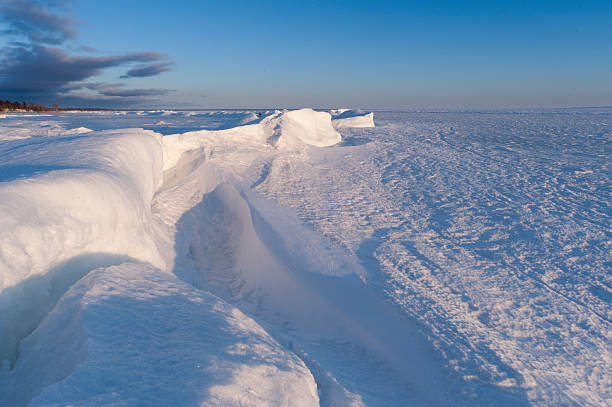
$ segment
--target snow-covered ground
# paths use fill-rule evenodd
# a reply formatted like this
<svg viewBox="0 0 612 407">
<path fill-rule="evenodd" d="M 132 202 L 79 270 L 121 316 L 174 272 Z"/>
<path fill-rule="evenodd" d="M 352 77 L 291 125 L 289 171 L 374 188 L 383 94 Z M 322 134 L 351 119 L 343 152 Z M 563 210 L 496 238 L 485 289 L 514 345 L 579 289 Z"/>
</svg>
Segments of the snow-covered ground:
<svg viewBox="0 0 612 407">
<path fill-rule="evenodd" d="M 0 115 L 0 406 L 103 405 L 320 405 L 324 406 L 541 405 L 606 405 L 612 403 L 612 254 L 612 109 L 505 112 L 367 112 L 342 109 L 324 112 L 290 111 L 200 111 L 76 112 L 48 115 Z"/>
</svg>

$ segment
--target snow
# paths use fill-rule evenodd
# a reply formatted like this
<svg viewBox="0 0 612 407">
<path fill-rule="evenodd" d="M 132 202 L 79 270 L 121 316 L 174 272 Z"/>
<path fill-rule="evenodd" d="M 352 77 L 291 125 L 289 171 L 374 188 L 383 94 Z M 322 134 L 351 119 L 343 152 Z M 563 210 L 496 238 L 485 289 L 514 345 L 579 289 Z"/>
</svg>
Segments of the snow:
<svg viewBox="0 0 612 407">
<path fill-rule="evenodd" d="M 379 280 L 382 290 L 408 313 L 423 322 L 451 365 L 465 377 L 524 392 L 526 399 L 539 405 L 602 405 L 610 396 L 610 328 L 610 168 L 610 112 L 590 111 L 572 113 L 558 112 L 455 114 L 445 113 L 379 114 L 377 131 L 352 131 L 350 146 L 322 151 L 307 162 L 280 163 L 269 168 L 269 182 L 260 183 L 255 191 L 282 204 L 294 207 L 315 230 L 357 254 Z M 294 184 L 300 184 L 300 194 L 294 193 Z"/>
<path fill-rule="evenodd" d="M 278 143 L 284 146 L 294 146 L 299 143 L 321 147 L 330 146 L 336 144 L 341 141 L 341 137 L 333 128 L 331 122 L 331 115 L 326 112 L 318 112 L 311 109 L 303 109 L 285 112 L 280 118 L 280 136 Z"/>
<path fill-rule="evenodd" d="M 221 145 L 234 145 L 238 143 L 243 146 L 247 145 L 270 146 L 285 150 L 295 150 L 307 146 L 325 147 L 339 143 L 341 139 L 340 134 L 332 127 L 330 114 L 326 112 L 317 112 L 311 109 L 303 109 L 291 111 L 277 111 L 264 118 L 260 122 L 223 130 L 203 130 L 169 135 L 164 138 L 164 143 L 169 157 L 165 164 L 165 169 L 174 167 L 184 152 L 202 148 L 209 148 Z"/>
<path fill-rule="evenodd" d="M 31 331 L 52 307 L 62 293 L 55 290 L 65 284 L 63 274 L 73 281 L 81 276 L 79 271 L 70 271 L 69 263 L 80 256 L 97 257 L 103 262 L 117 257 L 138 259 L 164 269 L 166 263 L 159 250 L 162 245 L 156 224 L 150 213 L 150 201 L 162 181 L 163 149 L 160 136 L 150 131 L 126 129 L 122 131 L 105 131 L 90 137 L 76 136 L 60 137 L 10 146 L 0 152 L 3 165 L 0 186 L 0 261 L 0 328 L 0 359 L 14 359 L 15 348 L 20 338 Z"/>
<path fill-rule="evenodd" d="M 331 111 L 333 123 L 333 125 L 336 129 L 345 128 L 366 128 L 375 127 L 374 122 L 374 116 L 373 112 L 366 113 L 360 110 L 339 109 Z"/>
<path fill-rule="evenodd" d="M 372 113 L 342 108 L 328 112 L 303 109 L 288 111 L 206 111 L 70 112 L 48 116 L 5 115 L 0 123 L 0 399 L 12 406 L 137 404 L 385 406 L 394 405 L 605 405 L 612 397 L 610 325 L 610 171 L 612 110 L 440 113 L 377 112 L 375 129 Z"/>
<path fill-rule="evenodd" d="M 185 405 L 215 406 L 222 405 L 281 405 L 310 406 L 318 403 L 316 385 L 309 371 L 298 357 L 284 349 L 253 320 L 228 304 L 179 280 L 171 274 L 141 263 L 125 263 L 119 266 L 94 270 L 72 287 L 34 333 L 21 343 L 22 355 L 6 385 L 3 401 L 12 405 L 22 405 L 31 400 L 29 406 L 137 404 L 165 405 L 178 402 Z"/>
<path fill-rule="evenodd" d="M 44 136 L 48 137 L 53 136 L 72 135 L 86 133 L 92 130 L 85 127 L 79 127 L 68 129 L 64 128 L 61 124 L 54 121 L 47 121 L 45 120 L 32 123 L 31 121 L 22 119 L 25 115 L 3 115 L 0 119 L 4 118 L 13 117 L 21 120 L 9 120 L 0 121 L 0 141 L 7 140 L 15 140 L 27 138 Z M 47 116 L 42 114 L 40 117 L 34 116 L 38 119 Z"/>
</svg>

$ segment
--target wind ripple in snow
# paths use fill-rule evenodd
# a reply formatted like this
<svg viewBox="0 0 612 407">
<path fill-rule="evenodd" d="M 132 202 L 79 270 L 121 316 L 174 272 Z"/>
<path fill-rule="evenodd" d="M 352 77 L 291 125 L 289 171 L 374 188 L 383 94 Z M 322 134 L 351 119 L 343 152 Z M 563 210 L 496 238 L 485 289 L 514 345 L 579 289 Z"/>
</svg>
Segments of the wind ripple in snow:
<svg viewBox="0 0 612 407">
<path fill-rule="evenodd" d="M 449 364 L 466 376 L 511 389 L 525 388 L 531 401 L 543 405 L 600 405 L 610 398 L 610 312 L 611 194 L 609 161 L 612 154 L 610 112 L 584 112 L 565 113 L 493 114 L 444 113 L 379 114 L 377 130 L 351 130 L 351 137 L 370 140 L 367 144 L 334 148 L 312 155 L 309 162 L 276 162 L 256 191 L 298 211 L 302 219 L 324 235 L 357 254 L 374 278 L 370 280 L 406 311 L 428 326 L 436 346 L 446 355 Z"/>
</svg>

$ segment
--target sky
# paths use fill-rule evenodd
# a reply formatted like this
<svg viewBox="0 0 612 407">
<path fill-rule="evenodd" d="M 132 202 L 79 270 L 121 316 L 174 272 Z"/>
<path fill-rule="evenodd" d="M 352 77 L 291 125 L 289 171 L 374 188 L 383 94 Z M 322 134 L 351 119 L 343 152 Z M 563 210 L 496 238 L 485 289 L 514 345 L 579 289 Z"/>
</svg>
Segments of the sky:
<svg viewBox="0 0 612 407">
<path fill-rule="evenodd" d="M 0 98 L 66 106 L 134 108 L 234 108 L 355 107 L 373 109 L 480 109 L 612 106 L 612 1 L 378 1 L 233 1 L 81 0 L 0 0 Z"/>
</svg>

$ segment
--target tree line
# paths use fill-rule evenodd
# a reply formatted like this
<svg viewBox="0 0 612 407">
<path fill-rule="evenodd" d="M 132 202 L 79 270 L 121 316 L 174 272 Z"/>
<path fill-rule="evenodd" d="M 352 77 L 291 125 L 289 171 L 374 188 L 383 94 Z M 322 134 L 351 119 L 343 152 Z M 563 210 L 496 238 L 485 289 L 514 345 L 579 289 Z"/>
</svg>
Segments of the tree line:
<svg viewBox="0 0 612 407">
<path fill-rule="evenodd" d="M 51 108 L 46 106 L 35 103 L 29 102 L 12 102 L 8 100 L 4 100 L 4 101 L 0 99 L 0 111 L 13 111 L 18 110 L 38 112 L 57 111 L 59 110 L 59 106 L 56 104 Z"/>
</svg>

